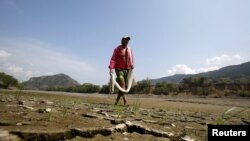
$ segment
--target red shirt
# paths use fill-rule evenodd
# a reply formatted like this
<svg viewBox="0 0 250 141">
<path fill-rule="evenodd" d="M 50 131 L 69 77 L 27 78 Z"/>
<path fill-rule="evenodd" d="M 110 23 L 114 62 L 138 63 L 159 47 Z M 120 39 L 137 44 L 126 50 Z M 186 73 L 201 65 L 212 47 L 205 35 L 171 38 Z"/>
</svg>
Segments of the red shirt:
<svg viewBox="0 0 250 141">
<path fill-rule="evenodd" d="M 133 69 L 134 67 L 134 62 L 133 58 L 132 49 L 130 47 L 126 47 L 125 50 L 125 54 L 121 52 L 124 48 L 124 47 L 120 45 L 121 46 L 116 47 L 114 50 L 114 52 L 110 61 L 110 63 L 109 68 L 112 69 Z"/>
</svg>

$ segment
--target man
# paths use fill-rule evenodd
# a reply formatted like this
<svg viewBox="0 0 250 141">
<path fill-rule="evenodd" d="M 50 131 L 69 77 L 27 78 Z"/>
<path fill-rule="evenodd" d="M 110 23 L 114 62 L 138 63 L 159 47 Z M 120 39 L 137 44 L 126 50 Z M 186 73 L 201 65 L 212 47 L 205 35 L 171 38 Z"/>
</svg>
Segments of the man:
<svg viewBox="0 0 250 141">
<path fill-rule="evenodd" d="M 113 73 L 113 70 L 114 68 L 117 76 L 117 81 L 122 88 L 125 89 L 126 89 L 128 81 L 128 74 L 134 67 L 134 62 L 133 58 L 132 49 L 129 47 L 128 46 L 129 40 L 130 42 L 130 37 L 126 36 L 124 37 L 122 37 L 121 41 L 121 45 L 120 45 L 114 49 L 114 52 L 110 61 L 109 70 L 110 68 L 110 73 Z M 123 98 L 124 104 L 125 106 L 127 103 L 127 101 L 124 92 L 120 91 L 119 91 L 115 102 L 115 106 L 118 103 L 121 97 Z"/>
</svg>

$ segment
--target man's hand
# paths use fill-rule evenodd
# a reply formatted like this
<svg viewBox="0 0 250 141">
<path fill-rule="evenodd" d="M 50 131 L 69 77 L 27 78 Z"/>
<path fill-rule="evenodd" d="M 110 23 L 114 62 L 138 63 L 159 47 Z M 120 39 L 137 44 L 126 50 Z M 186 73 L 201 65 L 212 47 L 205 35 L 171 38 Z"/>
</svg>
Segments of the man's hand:
<svg viewBox="0 0 250 141">
<path fill-rule="evenodd" d="M 113 69 L 110 69 L 109 73 L 112 74 L 113 73 Z"/>
</svg>

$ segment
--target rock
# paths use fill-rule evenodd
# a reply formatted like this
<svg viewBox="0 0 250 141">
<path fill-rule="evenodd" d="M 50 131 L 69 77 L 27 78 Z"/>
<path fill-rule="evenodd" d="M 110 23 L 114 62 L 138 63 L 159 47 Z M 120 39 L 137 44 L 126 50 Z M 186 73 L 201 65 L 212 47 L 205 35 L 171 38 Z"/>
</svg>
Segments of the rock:
<svg viewBox="0 0 250 141">
<path fill-rule="evenodd" d="M 7 131 L 3 131 L 5 130 L 0 129 L 0 139 L 3 140 L 5 139 L 6 141 L 8 136 L 9 136 L 9 132 Z"/>
<path fill-rule="evenodd" d="M 26 121 L 22 122 L 22 125 L 32 125 L 32 123 L 30 122 L 24 122 Z"/>
<path fill-rule="evenodd" d="M 205 131 L 205 129 L 202 129 L 193 127 L 185 126 L 185 130 L 186 129 L 194 130 Z"/>
<path fill-rule="evenodd" d="M 250 120 L 244 119 L 242 119 L 242 122 L 246 124 L 250 124 Z"/>
<path fill-rule="evenodd" d="M 0 121 L 0 126 L 9 126 L 17 124 L 16 123 L 8 121 Z"/>
<path fill-rule="evenodd" d="M 38 113 L 44 113 L 46 111 L 43 109 L 38 109 Z"/>
<path fill-rule="evenodd" d="M 155 115 L 151 114 L 153 115 L 149 115 L 154 118 L 159 118 L 164 119 L 164 117 L 162 116 Z"/>
<path fill-rule="evenodd" d="M 172 129 L 170 127 L 166 126 L 163 128 L 168 129 Z"/>
<path fill-rule="evenodd" d="M 127 128 L 126 124 L 119 124 L 114 127 L 109 128 L 110 131 L 112 132 L 116 131 L 114 132 L 121 132 L 122 133 L 126 131 L 127 129 Z"/>
<path fill-rule="evenodd" d="M 34 108 L 24 105 L 25 106 L 21 106 L 26 109 L 33 110 Z"/>
<path fill-rule="evenodd" d="M 142 115 L 146 115 L 145 116 L 149 114 L 150 113 L 146 110 L 145 110 L 138 112 Z"/>
<path fill-rule="evenodd" d="M 85 129 L 74 128 L 76 129 L 71 129 L 71 134 L 74 133 L 72 134 L 87 138 L 91 138 L 98 134 L 100 134 L 104 136 L 108 136 L 111 135 L 112 131 L 110 129 L 102 128 Z"/>
<path fill-rule="evenodd" d="M 24 101 L 18 101 L 19 106 L 20 105 L 24 105 Z"/>
<path fill-rule="evenodd" d="M 148 134 L 158 137 L 164 137 L 168 138 L 169 137 L 173 137 L 174 135 L 173 133 L 160 131 L 158 130 L 148 128 L 138 124 L 133 123 L 129 121 L 126 121 L 127 128 L 128 132 L 133 133 L 131 132 L 136 132 L 142 134 Z"/>
<path fill-rule="evenodd" d="M 8 98 L 7 99 L 6 98 L 7 102 L 12 102 L 12 99 Z"/>
<path fill-rule="evenodd" d="M 183 136 L 185 137 L 181 137 L 182 141 L 196 141 L 196 140 L 188 136 Z"/>
<path fill-rule="evenodd" d="M 51 108 L 47 108 L 44 110 L 48 113 L 49 113 L 53 110 Z"/>
<path fill-rule="evenodd" d="M 22 123 L 18 123 L 15 125 L 19 126 L 24 125 Z"/>
<path fill-rule="evenodd" d="M 73 138 L 75 136 L 73 136 L 71 131 L 69 130 L 67 130 L 65 131 L 46 132 L 41 132 L 29 131 L 31 132 L 25 131 L 12 131 L 9 133 L 17 135 L 23 138 L 23 140 L 28 141 L 53 141 L 69 139 Z"/>
<path fill-rule="evenodd" d="M 151 120 L 146 120 L 142 119 L 143 122 L 150 123 L 157 123 L 157 121 Z"/>
<path fill-rule="evenodd" d="M 110 120 L 111 124 L 116 124 L 114 125 L 125 123 L 125 121 L 120 119 L 112 119 Z"/>
<path fill-rule="evenodd" d="M 156 141 L 170 141 L 170 139 L 168 138 L 157 138 Z"/>
<path fill-rule="evenodd" d="M 95 107 L 91 110 L 94 112 L 99 112 L 102 111 L 98 108 L 95 108 Z"/>
<path fill-rule="evenodd" d="M 0 129 L 0 140 L 3 141 L 21 141 L 21 140 L 18 136 L 10 134 L 9 132 L 4 130 Z"/>
<path fill-rule="evenodd" d="M 49 113 L 53 110 L 50 108 L 44 108 L 46 109 L 42 108 L 44 109 L 38 109 L 38 113 L 45 113 L 45 112 Z"/>
<path fill-rule="evenodd" d="M 124 140 L 124 141 L 128 141 L 129 139 L 125 137 Z"/>
<path fill-rule="evenodd" d="M 0 99 L 0 102 L 6 102 L 8 101 L 4 99 Z"/>
<path fill-rule="evenodd" d="M 121 133 L 124 135 L 128 135 L 130 133 L 125 132 Z"/>
<path fill-rule="evenodd" d="M 166 112 L 162 109 L 158 109 L 160 110 L 157 110 L 157 112 Z"/>
<path fill-rule="evenodd" d="M 122 116 L 120 114 L 120 116 L 116 114 L 114 115 L 109 115 L 114 118 L 118 118 Z"/>
<path fill-rule="evenodd" d="M 101 110 L 102 111 L 98 111 L 97 113 L 103 115 L 107 117 L 109 117 L 109 114 L 108 113 Z"/>
<path fill-rule="evenodd" d="M 41 103 L 48 104 L 53 104 L 53 102 L 45 100 L 42 100 Z"/>
<path fill-rule="evenodd" d="M 99 116 L 94 114 L 87 113 L 85 114 L 81 114 L 85 117 L 92 118 L 98 118 L 103 119 L 103 118 Z"/>
</svg>

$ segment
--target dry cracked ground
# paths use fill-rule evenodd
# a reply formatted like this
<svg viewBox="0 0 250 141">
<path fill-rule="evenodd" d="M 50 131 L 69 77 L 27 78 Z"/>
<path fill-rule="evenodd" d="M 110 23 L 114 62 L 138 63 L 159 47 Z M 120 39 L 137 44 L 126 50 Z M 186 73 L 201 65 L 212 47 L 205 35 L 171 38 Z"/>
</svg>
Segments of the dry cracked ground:
<svg viewBox="0 0 250 141">
<path fill-rule="evenodd" d="M 0 140 L 7 141 L 54 141 L 58 140 L 69 141 L 80 141 L 84 140 L 103 141 L 157 141 L 199 141 L 207 140 L 207 124 L 226 124 L 249 125 L 250 121 L 250 99 L 244 98 L 208 98 L 186 97 L 151 96 L 147 95 L 128 95 L 129 106 L 113 105 L 116 95 L 84 94 L 74 94 L 39 92 L 17 91 L 0 91 Z"/>
</svg>

